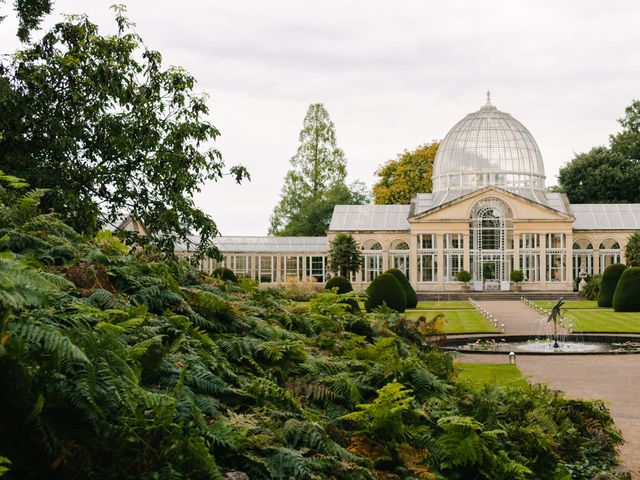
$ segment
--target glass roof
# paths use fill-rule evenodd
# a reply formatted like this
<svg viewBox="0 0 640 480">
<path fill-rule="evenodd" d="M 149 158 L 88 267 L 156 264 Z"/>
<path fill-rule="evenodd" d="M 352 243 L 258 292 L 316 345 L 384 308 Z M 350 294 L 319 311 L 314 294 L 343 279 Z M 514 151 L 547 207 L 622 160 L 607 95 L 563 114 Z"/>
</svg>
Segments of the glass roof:
<svg viewBox="0 0 640 480">
<path fill-rule="evenodd" d="M 448 200 L 485 186 L 496 185 L 532 199 L 540 198 L 539 192 L 544 191 L 544 167 L 540 151 L 532 135 L 523 125 L 509 114 L 498 110 L 492 105 L 488 94 L 486 104 L 479 110 L 466 116 L 454 126 L 444 138 L 439 148 L 434 162 L 433 179 L 433 187 L 434 197 Z"/>
<path fill-rule="evenodd" d="M 213 244 L 223 253 L 257 253 L 261 252 L 278 253 L 298 253 L 323 254 L 328 251 L 328 244 L 326 236 L 320 237 L 284 237 L 262 236 L 223 236 L 213 239 Z M 185 244 L 180 244 L 177 249 L 179 251 L 186 251 Z M 199 241 L 199 237 L 193 235 L 191 239 L 196 245 Z"/>
<path fill-rule="evenodd" d="M 409 230 L 408 218 L 410 210 L 410 205 L 336 205 L 333 214 L 329 228 L 330 231 L 400 231 Z"/>
<path fill-rule="evenodd" d="M 640 229 L 640 204 L 571 204 L 571 208 L 575 217 L 575 221 L 572 227 L 576 230 L 606 230 L 610 229 L 619 230 L 636 230 Z"/>
</svg>

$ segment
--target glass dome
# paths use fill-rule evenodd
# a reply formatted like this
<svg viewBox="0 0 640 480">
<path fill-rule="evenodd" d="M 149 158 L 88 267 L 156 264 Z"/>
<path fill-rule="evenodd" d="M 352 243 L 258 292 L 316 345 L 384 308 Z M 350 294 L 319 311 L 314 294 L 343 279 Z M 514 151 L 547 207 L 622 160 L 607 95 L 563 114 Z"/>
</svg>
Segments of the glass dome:
<svg viewBox="0 0 640 480">
<path fill-rule="evenodd" d="M 469 114 L 455 125 L 445 137 L 439 148 L 434 161 L 433 176 L 433 193 L 440 203 L 489 185 L 498 186 L 538 201 L 544 201 L 544 167 L 541 154 L 534 138 L 526 128 L 509 114 L 498 110 L 490 101 L 489 93 L 487 93 L 487 103 L 476 112 Z"/>
</svg>

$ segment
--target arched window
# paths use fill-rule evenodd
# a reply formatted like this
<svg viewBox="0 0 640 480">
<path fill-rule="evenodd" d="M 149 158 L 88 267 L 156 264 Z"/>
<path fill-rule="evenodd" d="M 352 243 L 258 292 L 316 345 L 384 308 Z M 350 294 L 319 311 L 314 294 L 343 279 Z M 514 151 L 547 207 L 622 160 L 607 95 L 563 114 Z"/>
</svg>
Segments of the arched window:
<svg viewBox="0 0 640 480">
<path fill-rule="evenodd" d="M 362 248 L 363 250 L 363 260 L 364 264 L 363 273 L 364 282 L 370 282 L 382 273 L 382 247 L 379 241 L 369 240 L 364 243 Z"/>
<path fill-rule="evenodd" d="M 600 272 L 604 271 L 605 268 L 612 264 L 616 263 L 620 263 L 621 259 L 619 243 L 614 239 L 610 238 L 602 241 L 600 245 Z"/>
<path fill-rule="evenodd" d="M 409 278 L 409 246 L 406 241 L 399 240 L 392 243 L 392 247 L 390 251 L 390 255 L 389 259 L 391 268 L 395 268 L 403 272 L 406 277 Z"/>
<path fill-rule="evenodd" d="M 573 249 L 576 250 L 592 250 L 593 246 L 591 242 L 587 239 L 576 239 L 573 244 Z"/>
<path fill-rule="evenodd" d="M 392 250 L 399 250 L 403 251 L 405 250 L 409 250 L 409 245 L 404 241 L 399 241 L 399 242 L 394 245 L 393 244 Z"/>
<path fill-rule="evenodd" d="M 581 278 L 581 275 L 585 275 L 589 276 L 593 275 L 593 269 L 594 259 L 592 242 L 585 238 L 584 238 L 574 240 L 573 249 L 573 278 L 577 279 Z"/>
<path fill-rule="evenodd" d="M 382 247 L 380 243 L 374 240 L 370 240 L 363 243 L 362 250 L 382 250 Z"/>
<path fill-rule="evenodd" d="M 471 270 L 475 281 L 491 280 L 506 281 L 510 272 L 512 261 L 513 230 L 511 209 L 505 202 L 497 198 L 484 198 L 475 205 L 471 213 L 471 230 L 470 234 L 471 246 Z"/>
</svg>

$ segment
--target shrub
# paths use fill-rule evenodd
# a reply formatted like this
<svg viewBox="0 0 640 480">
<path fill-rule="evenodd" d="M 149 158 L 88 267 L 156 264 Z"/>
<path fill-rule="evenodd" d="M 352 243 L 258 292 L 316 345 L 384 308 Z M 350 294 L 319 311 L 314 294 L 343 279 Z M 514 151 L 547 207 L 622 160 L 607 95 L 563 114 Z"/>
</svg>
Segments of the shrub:
<svg viewBox="0 0 640 480">
<path fill-rule="evenodd" d="M 588 300 L 597 300 L 599 293 L 602 280 L 602 275 L 594 275 L 585 279 L 586 285 L 582 293 L 583 297 Z"/>
<path fill-rule="evenodd" d="M 629 238 L 627 244 L 625 248 L 625 256 L 628 267 L 640 267 L 640 232 L 634 232 Z"/>
<path fill-rule="evenodd" d="M 224 267 L 220 267 L 215 269 L 212 273 L 213 277 L 221 279 L 225 281 L 229 281 L 233 283 L 238 283 L 238 279 L 233 271 Z"/>
<path fill-rule="evenodd" d="M 612 307 L 613 303 L 613 298 L 619 279 L 626 267 L 624 264 L 612 264 L 605 269 L 602 276 L 602 280 L 600 289 L 597 300 L 598 307 Z"/>
<path fill-rule="evenodd" d="M 350 282 L 346 277 L 340 276 L 336 276 L 328 280 L 324 288 L 327 290 L 331 290 L 337 287 L 337 293 L 342 294 L 347 293 L 353 291 L 353 288 Z M 360 313 L 360 308 L 356 299 L 349 299 L 341 303 L 344 303 L 350 305 L 352 313 Z"/>
<path fill-rule="evenodd" d="M 405 292 L 399 281 L 391 274 L 387 273 L 383 273 L 373 280 L 367 289 L 367 293 L 368 297 L 365 302 L 365 308 L 368 313 L 381 305 L 386 304 L 390 308 L 398 312 L 405 312 L 407 300 Z"/>
<path fill-rule="evenodd" d="M 523 270 L 513 270 L 510 274 L 510 281 L 514 282 L 514 283 L 518 284 L 524 280 L 524 275 L 522 271 Z"/>
<path fill-rule="evenodd" d="M 398 269 L 393 268 L 386 271 L 396 278 L 403 288 L 405 292 L 406 298 L 406 308 L 416 308 L 418 301 L 417 295 L 404 273 Z"/>
<path fill-rule="evenodd" d="M 299 284 L 293 283 L 286 286 L 284 291 L 286 299 L 297 302 L 307 302 L 313 298 L 318 292 L 318 288 L 313 284 Z"/>
<path fill-rule="evenodd" d="M 353 291 L 353 288 L 350 282 L 346 277 L 340 276 L 335 276 L 328 280 L 324 287 L 327 291 L 337 287 L 337 293 L 340 294 L 347 293 Z"/>
<path fill-rule="evenodd" d="M 630 267 L 625 269 L 619 279 L 613 298 L 613 307 L 616 312 L 640 312 L 640 267 Z"/>
<path fill-rule="evenodd" d="M 457 281 L 464 283 L 465 285 L 470 281 L 471 281 L 472 277 L 471 273 L 465 270 L 461 270 L 457 272 L 455 276 Z"/>
</svg>

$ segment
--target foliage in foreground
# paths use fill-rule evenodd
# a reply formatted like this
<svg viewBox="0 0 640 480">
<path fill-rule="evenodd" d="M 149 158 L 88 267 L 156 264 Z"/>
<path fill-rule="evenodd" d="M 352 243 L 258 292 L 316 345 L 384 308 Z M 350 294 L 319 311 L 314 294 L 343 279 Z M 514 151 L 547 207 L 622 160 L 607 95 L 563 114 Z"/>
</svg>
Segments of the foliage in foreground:
<svg viewBox="0 0 640 480">
<path fill-rule="evenodd" d="M 108 233 L 87 241 L 52 215 L 36 215 L 37 191 L 13 197 L 0 188 L 0 403 L 0 453 L 7 478 L 124 479 L 218 479 L 231 470 L 246 472 L 251 478 L 340 479 L 589 479 L 609 470 L 615 461 L 614 448 L 621 440 L 603 403 L 568 399 L 541 386 L 518 389 L 472 388 L 456 380 L 451 356 L 423 339 L 434 332 L 433 322 L 413 322 L 388 311 L 360 317 L 345 313 L 344 296 L 331 292 L 319 293 L 306 308 L 294 306 L 278 289 L 260 289 L 244 279 L 237 285 L 220 282 L 192 269 L 188 263 L 159 261 L 151 252 L 127 257 L 119 241 Z M 364 321 L 369 334 L 357 335 Z"/>
</svg>

